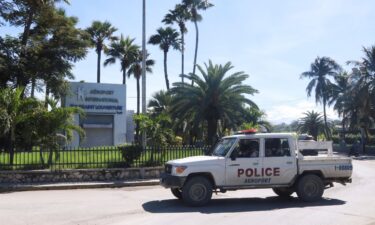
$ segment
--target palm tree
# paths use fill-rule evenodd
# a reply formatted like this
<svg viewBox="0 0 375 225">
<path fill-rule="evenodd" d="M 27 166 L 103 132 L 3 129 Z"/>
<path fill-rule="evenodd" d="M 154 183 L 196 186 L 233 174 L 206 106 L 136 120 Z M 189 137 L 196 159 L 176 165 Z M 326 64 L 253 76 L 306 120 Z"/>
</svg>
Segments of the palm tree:
<svg viewBox="0 0 375 225">
<path fill-rule="evenodd" d="M 126 86 L 126 78 L 127 70 L 132 64 L 136 59 L 138 56 L 139 51 L 140 47 L 139 46 L 134 44 L 135 39 L 132 39 L 129 37 L 124 38 L 122 34 L 120 38 L 120 39 L 111 43 L 108 50 L 105 52 L 109 57 L 105 60 L 104 65 L 105 66 L 112 64 L 116 62 L 116 60 L 120 61 L 123 79 L 122 83 Z"/>
<path fill-rule="evenodd" d="M 317 140 L 318 135 L 322 133 L 326 133 L 326 127 L 321 114 L 312 110 L 313 111 L 308 111 L 304 113 L 305 117 L 299 119 L 298 124 L 298 130 L 302 133 L 307 133 L 313 136 L 314 140 Z"/>
<path fill-rule="evenodd" d="M 230 62 L 223 65 L 215 65 L 209 60 L 209 65 L 205 64 L 205 70 L 198 65 L 198 69 L 202 75 L 202 78 L 195 74 L 183 75 L 189 80 L 194 81 L 194 85 L 185 85 L 182 82 L 174 83 L 174 87 L 170 91 L 173 96 L 171 112 L 174 117 L 181 120 L 185 120 L 197 127 L 201 125 L 207 126 L 207 140 L 208 144 L 214 144 L 219 121 L 234 121 L 238 111 L 245 111 L 244 104 L 255 106 L 254 102 L 245 97 L 244 94 L 252 94 L 259 92 L 249 85 L 244 85 L 242 82 L 250 76 L 242 72 L 237 72 L 228 75 L 228 73 L 233 67 Z"/>
<path fill-rule="evenodd" d="M 198 49 L 199 35 L 198 22 L 202 21 L 202 16 L 197 12 L 200 10 L 205 10 L 213 6 L 215 6 L 207 0 L 183 0 L 182 3 L 187 9 L 190 12 L 191 16 L 190 20 L 194 23 L 196 34 L 195 45 L 195 49 L 193 67 L 193 72 L 191 73 L 195 74 L 197 59 Z"/>
<path fill-rule="evenodd" d="M 169 93 L 162 90 L 153 94 L 151 99 L 148 104 L 148 107 L 154 116 L 158 115 L 162 113 L 168 113 L 170 109 L 171 105 L 172 97 Z"/>
<path fill-rule="evenodd" d="M 117 40 L 117 37 L 113 36 L 114 32 L 116 32 L 118 28 L 113 27 L 110 23 L 106 21 L 104 22 L 97 21 L 93 21 L 92 25 L 86 29 L 86 32 L 88 32 L 90 36 L 90 39 L 91 43 L 95 48 L 96 52 L 98 56 L 97 61 L 97 83 L 100 83 L 100 76 L 101 58 L 101 54 L 103 49 L 106 49 L 105 41 L 108 40 L 112 41 Z"/>
<path fill-rule="evenodd" d="M 177 4 L 174 10 L 170 10 L 168 14 L 167 13 L 162 21 L 162 22 L 168 25 L 176 23 L 178 26 L 180 30 L 181 38 L 181 71 L 182 83 L 184 83 L 184 53 L 185 49 L 184 34 L 187 32 L 186 23 L 190 18 L 190 14 L 187 10 L 186 7 L 180 4 Z"/>
<path fill-rule="evenodd" d="M 314 88 L 315 90 L 315 97 L 316 103 L 323 103 L 324 122 L 326 130 L 325 133 L 326 138 L 329 139 L 330 135 L 327 122 L 326 110 L 326 106 L 329 100 L 330 94 L 329 96 L 329 91 L 332 86 L 332 82 L 328 78 L 328 76 L 334 77 L 338 75 L 341 71 L 341 67 L 332 59 L 328 57 L 317 57 L 313 63 L 311 63 L 310 70 L 302 73 L 300 78 L 307 78 L 311 79 L 306 89 L 309 98 Z"/>
<path fill-rule="evenodd" d="M 375 121 L 375 46 L 367 48 L 363 47 L 364 56 L 361 61 L 349 61 L 348 64 L 354 64 L 353 72 L 350 77 L 350 78 L 353 83 L 351 90 L 352 104 L 352 109 L 350 113 L 351 126 L 361 129 L 362 143 L 368 138 L 368 130 Z M 365 152 L 365 145 L 363 145 L 363 152 Z"/>
<path fill-rule="evenodd" d="M 16 141 L 17 125 L 21 123 L 29 120 L 36 111 L 35 108 L 41 108 L 41 104 L 34 98 L 22 98 L 23 88 L 12 89 L 10 88 L 0 89 L 0 135 L 8 135 L 10 143 L 10 147 L 9 151 L 10 155 L 10 164 L 13 165 L 14 154 Z"/>
<path fill-rule="evenodd" d="M 138 51 L 138 53 L 133 63 L 131 64 L 129 69 L 128 72 L 127 71 L 129 78 L 132 74 L 133 75 L 137 82 L 137 115 L 141 114 L 140 113 L 140 79 L 142 75 L 142 51 Z M 146 59 L 146 72 L 152 73 L 152 67 L 155 63 L 155 61 L 151 59 Z M 136 126 L 136 135 L 138 141 L 139 139 L 139 124 L 137 121 Z M 148 58 L 148 53 L 147 56 Z"/>
<path fill-rule="evenodd" d="M 333 105 L 334 110 L 336 110 L 338 114 L 338 115 L 342 117 L 342 133 L 345 138 L 345 132 L 347 125 L 348 119 L 347 115 L 347 111 L 352 103 L 351 100 L 351 84 L 349 81 L 349 74 L 346 72 L 344 72 L 339 74 L 339 75 L 334 77 L 335 83 L 333 83 L 330 91 L 329 92 L 330 97 L 329 98 L 328 105 Z"/>
<path fill-rule="evenodd" d="M 132 74 L 134 77 L 137 81 L 137 114 L 141 113 L 140 112 L 140 79 L 142 75 L 142 51 L 138 51 L 138 53 L 135 59 L 131 65 L 127 73 L 129 78 Z M 146 59 L 146 72 L 151 73 L 152 73 L 152 67 L 155 63 L 155 61 L 151 59 Z M 147 53 L 147 57 L 149 56 Z"/>
<path fill-rule="evenodd" d="M 166 27 L 164 30 L 164 28 L 160 28 L 157 30 L 157 34 L 151 36 L 148 42 L 149 44 L 158 45 L 159 45 L 160 49 L 164 52 L 164 69 L 165 79 L 167 90 L 169 90 L 169 82 L 167 70 L 167 54 L 169 50 L 170 46 L 171 47 L 176 50 L 180 49 L 180 41 L 178 32 L 174 29 L 170 27 Z"/>
</svg>

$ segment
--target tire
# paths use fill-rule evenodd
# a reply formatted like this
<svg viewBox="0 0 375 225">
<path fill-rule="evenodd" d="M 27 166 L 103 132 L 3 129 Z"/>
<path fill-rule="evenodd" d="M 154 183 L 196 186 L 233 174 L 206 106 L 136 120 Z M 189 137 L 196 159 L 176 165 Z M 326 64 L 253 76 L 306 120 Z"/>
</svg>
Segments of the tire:
<svg viewBox="0 0 375 225">
<path fill-rule="evenodd" d="M 296 189 L 297 189 L 297 196 L 303 201 L 308 202 L 312 202 L 317 201 L 321 199 L 324 192 L 324 185 L 322 179 L 318 176 L 313 174 L 309 174 L 304 176 L 298 181 Z"/>
<path fill-rule="evenodd" d="M 287 198 L 285 197 L 290 197 L 294 192 L 295 191 L 291 188 L 272 188 L 274 192 L 275 193 L 279 196 L 282 197 Z"/>
<path fill-rule="evenodd" d="M 182 194 L 181 189 L 177 188 L 171 188 L 171 191 L 172 193 L 176 198 L 181 200 L 182 198 Z"/>
<path fill-rule="evenodd" d="M 192 177 L 187 181 L 182 189 L 182 198 L 185 203 L 191 206 L 202 206 L 208 203 L 210 200 L 212 196 L 212 184 L 207 178 L 199 176 L 195 177 Z"/>
</svg>

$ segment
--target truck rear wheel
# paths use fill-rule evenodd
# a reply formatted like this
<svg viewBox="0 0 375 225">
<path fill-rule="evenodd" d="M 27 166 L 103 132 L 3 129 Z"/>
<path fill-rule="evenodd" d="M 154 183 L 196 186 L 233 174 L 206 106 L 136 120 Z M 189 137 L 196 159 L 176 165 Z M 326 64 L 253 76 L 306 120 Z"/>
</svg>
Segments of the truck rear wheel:
<svg viewBox="0 0 375 225">
<path fill-rule="evenodd" d="M 177 188 L 171 188 L 171 191 L 174 196 L 178 199 L 182 199 L 182 193 L 181 189 Z"/>
<path fill-rule="evenodd" d="M 318 176 L 313 174 L 309 174 L 304 176 L 298 181 L 296 189 L 297 189 L 297 194 L 300 199 L 307 202 L 312 202 L 320 200 L 323 194 L 324 190 L 324 185 L 322 179 Z"/>
<path fill-rule="evenodd" d="M 283 197 L 290 197 L 294 192 L 295 191 L 291 188 L 273 188 L 274 194 L 275 192 L 278 196 Z"/>
<path fill-rule="evenodd" d="M 198 177 L 193 177 L 191 178 L 187 181 L 182 189 L 182 198 L 186 204 L 187 204 L 191 206 L 201 206 L 207 204 L 210 200 L 212 196 L 212 185 L 210 181 L 206 178 L 201 176 L 196 176 Z"/>
</svg>

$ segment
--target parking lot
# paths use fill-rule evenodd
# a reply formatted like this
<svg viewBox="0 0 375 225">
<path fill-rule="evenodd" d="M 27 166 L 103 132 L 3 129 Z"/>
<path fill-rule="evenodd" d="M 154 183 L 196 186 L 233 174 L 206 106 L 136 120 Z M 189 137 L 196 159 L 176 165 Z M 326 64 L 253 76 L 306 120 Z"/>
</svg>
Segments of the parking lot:
<svg viewBox="0 0 375 225">
<path fill-rule="evenodd" d="M 110 189 L 71 190 L 51 191 L 37 191 L 4 193 L 0 194 L 0 212 L 1 224 L 13 225 L 26 224 L 50 225 L 55 224 L 132 224 L 153 225 L 176 224 L 180 225 L 191 224 L 219 225 L 224 224 L 323 224 L 375 224 L 375 160 L 368 159 L 354 161 L 353 183 L 346 186 L 338 184 L 333 188 L 326 190 L 322 201 L 315 203 L 305 203 L 298 200 L 295 195 L 290 199 L 280 199 L 270 189 L 247 190 L 215 194 L 210 204 L 204 207 L 196 208 L 187 207 L 173 197 L 169 190 L 159 186 L 139 187 L 133 187 Z"/>
</svg>

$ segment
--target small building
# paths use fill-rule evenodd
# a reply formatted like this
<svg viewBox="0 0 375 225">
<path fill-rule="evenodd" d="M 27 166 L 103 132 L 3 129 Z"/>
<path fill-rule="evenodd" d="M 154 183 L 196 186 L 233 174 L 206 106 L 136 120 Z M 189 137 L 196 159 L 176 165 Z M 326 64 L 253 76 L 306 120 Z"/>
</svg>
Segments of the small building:
<svg viewBox="0 0 375 225">
<path fill-rule="evenodd" d="M 71 147 L 84 147 L 107 146 L 122 144 L 128 142 L 127 139 L 131 138 L 134 134 L 134 130 L 128 129 L 127 126 L 127 122 L 133 122 L 127 118 L 126 103 L 126 89 L 125 85 L 115 84 L 89 83 L 77 82 L 69 82 L 69 94 L 63 98 L 62 105 L 64 107 L 80 107 L 86 112 L 84 117 L 75 114 L 74 120 L 76 124 L 82 127 L 85 131 L 86 135 L 85 139 L 80 140 L 79 135 L 75 132 L 73 140 L 69 145 Z"/>
</svg>

